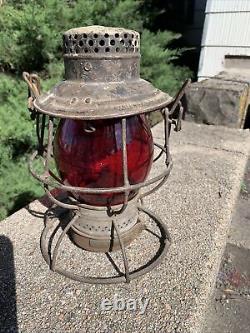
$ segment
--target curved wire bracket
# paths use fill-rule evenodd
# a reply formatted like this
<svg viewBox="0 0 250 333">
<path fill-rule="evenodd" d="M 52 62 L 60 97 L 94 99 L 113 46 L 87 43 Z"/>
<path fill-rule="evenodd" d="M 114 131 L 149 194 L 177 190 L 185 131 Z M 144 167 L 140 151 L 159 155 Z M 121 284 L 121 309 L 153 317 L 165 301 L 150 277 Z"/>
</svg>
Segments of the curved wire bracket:
<svg viewBox="0 0 250 333">
<path fill-rule="evenodd" d="M 180 131 L 181 129 L 181 122 L 183 117 L 184 109 L 182 105 L 181 100 L 185 93 L 187 89 L 191 82 L 191 80 L 189 79 L 187 79 L 182 86 L 175 97 L 172 103 L 172 105 L 169 111 L 169 115 L 172 121 L 172 123 L 175 127 L 174 128 L 175 131 Z M 179 108 L 177 112 L 176 111 L 176 110 L 179 105 Z"/>
<path fill-rule="evenodd" d="M 132 271 L 129 271 L 129 266 L 124 244 L 121 238 L 120 232 L 114 220 L 113 219 L 113 224 L 120 244 L 125 272 L 117 276 L 101 277 L 83 276 L 64 269 L 56 265 L 57 259 L 62 242 L 70 228 L 75 222 L 78 216 L 77 213 L 67 225 L 60 235 L 52 254 L 50 251 L 48 244 L 52 241 L 48 235 L 52 230 L 52 235 L 55 235 L 51 228 L 53 227 L 53 223 L 46 223 L 41 235 L 40 244 L 43 257 L 49 266 L 53 271 L 71 279 L 84 283 L 93 284 L 112 284 L 125 282 L 129 283 L 130 281 L 139 277 L 149 272 L 162 262 L 171 243 L 171 238 L 165 223 L 151 211 L 141 206 L 138 206 L 138 210 L 147 215 L 148 215 L 158 228 L 160 232 L 160 236 L 153 233 L 146 227 L 145 230 L 158 238 L 160 242 L 160 246 L 157 252 L 149 262 Z M 47 220 L 49 219 L 49 215 L 47 215 Z"/>
</svg>

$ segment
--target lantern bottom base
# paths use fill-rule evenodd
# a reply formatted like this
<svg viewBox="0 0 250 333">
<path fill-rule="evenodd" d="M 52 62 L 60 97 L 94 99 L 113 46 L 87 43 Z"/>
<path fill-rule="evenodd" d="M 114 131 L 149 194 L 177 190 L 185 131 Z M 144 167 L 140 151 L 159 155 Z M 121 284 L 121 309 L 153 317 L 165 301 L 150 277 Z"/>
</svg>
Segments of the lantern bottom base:
<svg viewBox="0 0 250 333">
<path fill-rule="evenodd" d="M 127 207 L 122 211 L 122 205 L 113 206 L 113 212 L 111 212 L 105 207 L 101 207 L 85 206 L 80 209 L 79 216 L 71 227 L 69 233 L 71 240 L 78 246 L 86 250 L 94 252 L 109 252 L 119 250 L 121 249 L 121 241 L 125 247 L 129 244 L 141 233 L 144 228 L 144 225 L 138 218 L 139 213 L 138 208 L 138 198 L 136 197 L 129 201 Z"/>
<path fill-rule="evenodd" d="M 71 227 L 75 222 L 77 217 L 75 216 L 63 229 L 59 237 L 53 250 L 51 250 L 51 244 L 52 244 L 56 234 L 56 230 L 58 230 L 58 225 L 55 225 L 53 218 L 48 213 L 46 216 L 45 226 L 42 232 L 40 242 L 42 255 L 51 270 L 71 279 L 79 282 L 93 284 L 112 284 L 124 282 L 128 283 L 132 280 L 137 278 L 149 272 L 157 266 L 164 258 L 171 242 L 171 239 L 165 223 L 151 211 L 141 206 L 137 206 L 139 212 L 146 214 L 159 230 L 160 234 L 158 235 L 150 231 L 145 220 L 145 224 L 144 233 L 148 232 L 154 236 L 159 242 L 159 247 L 156 252 L 152 253 L 148 259 L 148 261 L 145 265 L 145 262 L 138 266 L 135 270 L 131 271 L 129 268 L 129 263 L 127 257 L 127 249 L 122 245 L 124 245 L 121 241 L 121 249 L 125 273 L 121 272 L 117 275 L 109 276 L 107 277 L 102 275 L 97 277 L 95 276 L 88 276 L 80 274 L 59 265 L 58 264 L 57 260 L 63 240 Z M 141 249 L 140 244 L 145 242 L 144 238 L 140 236 L 139 244 L 136 245 L 139 252 Z M 114 268 L 117 267 L 116 263 L 111 262 Z M 117 227 L 116 223 L 113 224 Z"/>
<path fill-rule="evenodd" d="M 112 252 L 117 251 L 121 249 L 120 241 L 118 237 L 114 235 L 110 234 L 110 236 L 102 239 L 88 236 L 89 235 L 80 234 L 73 226 L 70 231 L 70 237 L 75 244 L 85 250 L 93 252 Z M 129 245 L 144 229 L 144 225 L 139 221 L 131 228 L 131 230 L 125 233 L 121 234 L 122 241 L 125 246 Z"/>
</svg>

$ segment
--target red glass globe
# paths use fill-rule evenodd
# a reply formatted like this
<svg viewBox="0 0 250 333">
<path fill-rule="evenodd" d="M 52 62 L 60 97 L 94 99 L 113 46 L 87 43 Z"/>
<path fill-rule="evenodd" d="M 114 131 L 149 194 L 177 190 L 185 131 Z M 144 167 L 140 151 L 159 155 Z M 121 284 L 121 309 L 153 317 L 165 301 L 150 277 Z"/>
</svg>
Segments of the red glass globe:
<svg viewBox="0 0 250 333">
<path fill-rule="evenodd" d="M 114 119 L 90 121 L 67 119 L 61 119 L 56 134 L 54 142 L 54 155 L 58 171 L 64 184 L 78 187 L 101 188 L 119 187 L 124 185 L 122 158 L 122 128 L 120 119 Z M 153 156 L 153 141 L 151 131 L 145 115 L 138 115 L 127 118 L 127 143 L 128 177 L 130 184 L 136 184 L 144 181 L 149 173 L 151 167 Z M 124 200 L 124 193 L 93 194 L 77 193 L 71 193 L 80 201 L 87 204 L 97 206 L 105 206 L 121 204 Z M 129 200 L 137 193 L 134 191 L 129 192 Z"/>
</svg>

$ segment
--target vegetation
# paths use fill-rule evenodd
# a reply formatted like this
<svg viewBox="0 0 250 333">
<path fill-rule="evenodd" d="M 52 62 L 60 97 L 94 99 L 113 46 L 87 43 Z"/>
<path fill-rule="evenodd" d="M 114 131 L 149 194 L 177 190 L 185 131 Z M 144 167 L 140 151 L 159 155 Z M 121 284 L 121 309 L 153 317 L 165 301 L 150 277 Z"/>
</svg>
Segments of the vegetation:
<svg viewBox="0 0 250 333">
<path fill-rule="evenodd" d="M 0 8 L 0 186 L 1 190 L 0 203 L 0 220 L 9 214 L 20 208 L 34 198 L 43 194 L 42 190 L 29 174 L 27 168 L 27 159 L 30 153 L 35 147 L 36 141 L 34 123 L 30 119 L 26 108 L 27 88 L 21 77 L 22 71 L 37 72 L 42 77 L 42 90 L 46 90 L 63 78 L 63 68 L 61 42 L 61 34 L 69 28 L 96 24 L 111 26 L 121 26 L 137 30 L 142 33 L 142 65 L 141 72 L 143 77 L 162 89 L 174 94 L 186 77 L 191 75 L 188 68 L 175 66 L 173 62 L 181 55 L 181 50 L 168 48 L 174 39 L 178 39 L 180 36 L 169 31 L 153 31 L 153 23 L 157 18 L 157 11 L 148 10 L 144 0 L 63 0 L 13 0 L 4 2 Z"/>
</svg>

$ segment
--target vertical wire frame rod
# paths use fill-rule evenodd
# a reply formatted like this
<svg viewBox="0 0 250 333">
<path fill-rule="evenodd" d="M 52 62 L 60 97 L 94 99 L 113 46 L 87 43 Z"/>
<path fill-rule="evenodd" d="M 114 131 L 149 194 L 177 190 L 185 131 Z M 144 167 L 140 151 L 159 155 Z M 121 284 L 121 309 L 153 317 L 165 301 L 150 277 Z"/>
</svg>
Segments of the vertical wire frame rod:
<svg viewBox="0 0 250 333">
<path fill-rule="evenodd" d="M 164 108 L 162 111 L 162 113 L 164 121 L 164 138 L 165 158 L 165 165 L 168 167 L 171 162 L 171 158 L 169 146 L 169 137 L 171 125 L 171 122 L 169 118 L 169 112 L 168 108 Z M 167 175 L 163 177 L 163 178 L 157 185 L 150 190 L 142 194 L 141 194 L 140 198 L 141 200 L 145 197 L 153 193 L 165 183 L 169 175 Z M 162 153 L 163 153 L 163 149 L 158 156 L 154 159 L 154 163 L 155 162 L 160 158 Z"/>
<path fill-rule="evenodd" d="M 128 261 L 124 244 L 120 235 L 120 233 L 119 229 L 116 224 L 115 220 L 112 221 L 112 222 L 114 226 L 119 242 L 122 253 L 123 261 L 124 262 L 125 276 L 126 282 L 129 283 L 131 279 L 130 280 L 129 270 Z"/>
<path fill-rule="evenodd" d="M 128 169 L 127 150 L 127 135 L 126 122 L 126 118 L 122 118 L 121 122 L 122 130 L 122 162 L 123 176 L 123 180 L 124 186 L 128 187 L 130 185 L 128 177 Z M 128 204 L 129 190 L 125 190 L 127 191 L 124 191 L 124 202 L 122 208 L 119 210 L 117 211 L 109 208 L 107 209 L 113 213 L 111 214 L 116 214 L 114 215 L 121 214 L 125 210 Z"/>
<path fill-rule="evenodd" d="M 48 132 L 48 139 L 47 150 L 45 164 L 45 175 L 49 175 L 49 163 L 51 158 L 53 142 L 53 125 L 54 127 L 53 118 L 51 117 L 49 117 Z"/>
<path fill-rule="evenodd" d="M 122 153 L 123 171 L 124 185 L 127 186 L 129 185 L 128 174 L 128 168 L 127 149 L 127 135 L 126 122 L 126 118 L 122 118 Z M 128 202 L 129 191 L 126 191 L 124 195 L 124 206 L 123 211 L 126 207 Z"/>
<path fill-rule="evenodd" d="M 166 150 L 166 156 L 165 163 L 167 166 L 170 162 L 171 156 L 170 157 L 169 140 L 171 126 L 171 122 L 169 118 L 169 112 L 168 108 L 164 108 L 166 109 L 163 109 L 164 123 L 164 137 L 165 141 L 164 143 L 164 147 Z"/>
<path fill-rule="evenodd" d="M 59 238 L 55 246 L 53 253 L 51 265 L 51 268 L 54 272 L 55 270 L 57 257 L 58 255 L 58 251 L 61 244 L 63 240 L 63 239 L 70 228 L 75 222 L 79 216 L 77 213 L 67 225 L 64 229 Z"/>
</svg>

